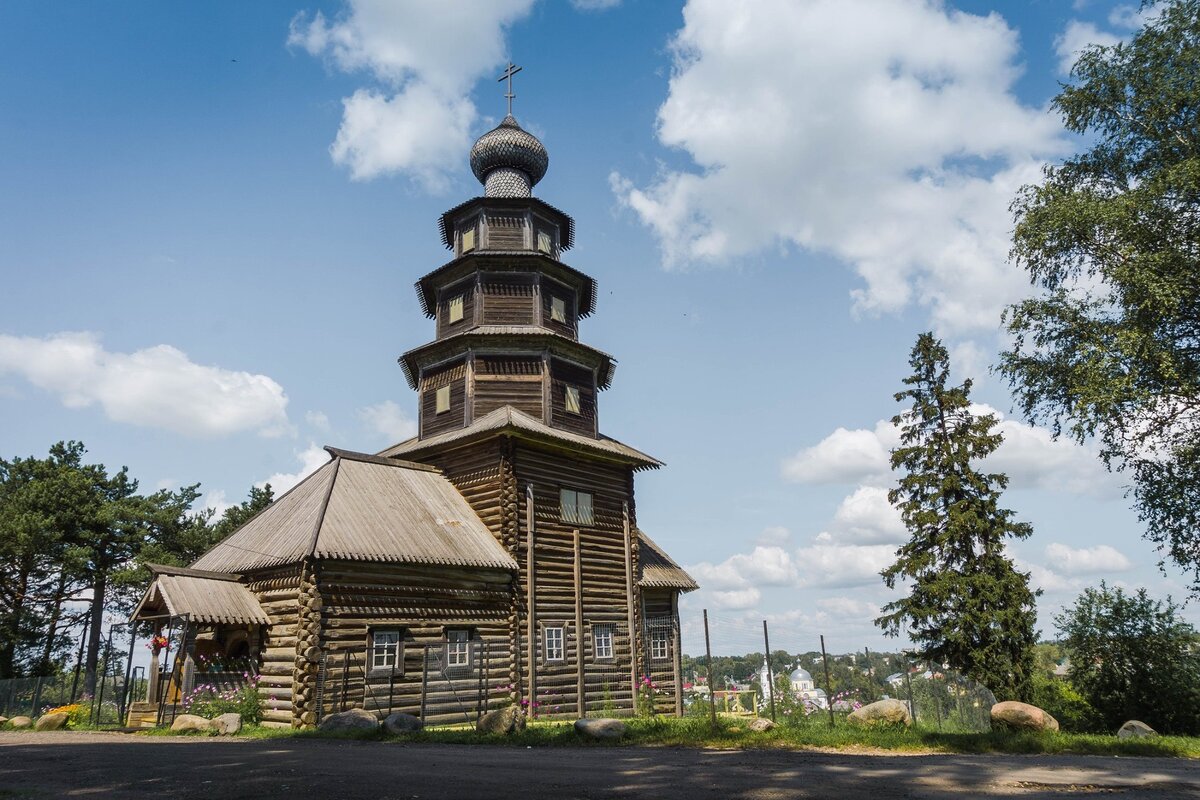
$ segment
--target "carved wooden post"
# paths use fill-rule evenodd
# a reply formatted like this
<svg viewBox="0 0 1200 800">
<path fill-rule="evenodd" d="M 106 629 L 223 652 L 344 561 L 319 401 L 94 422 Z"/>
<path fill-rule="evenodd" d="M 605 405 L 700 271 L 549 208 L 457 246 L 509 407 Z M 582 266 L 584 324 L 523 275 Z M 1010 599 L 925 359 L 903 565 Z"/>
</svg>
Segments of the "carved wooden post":
<svg viewBox="0 0 1200 800">
<path fill-rule="evenodd" d="M 632 709 L 635 715 L 638 711 L 638 671 L 640 644 L 640 638 L 636 618 L 633 569 L 634 557 L 629 509 L 627 501 L 623 506 L 623 526 L 625 558 L 628 633 L 631 651 L 631 697 Z"/>
<path fill-rule="evenodd" d="M 505 439 L 501 446 L 500 456 L 501 526 L 502 545 L 515 561 L 519 561 L 519 492 L 513 464 L 514 447 L 511 439 Z M 511 585 L 510 608 L 508 621 L 510 652 L 509 683 L 512 688 L 509 693 L 513 705 L 519 703 L 521 690 L 520 655 L 520 609 L 519 574 L 514 576 Z"/>
<path fill-rule="evenodd" d="M 577 714 L 581 718 L 586 717 L 585 690 L 584 654 L 585 640 L 583 625 L 581 544 L 580 531 L 576 528 L 573 532 L 575 611 L 577 686 Z"/>
<path fill-rule="evenodd" d="M 537 672 L 536 665 L 537 647 L 535 543 L 535 511 L 533 486 L 529 483 L 526 487 L 526 536 L 527 602 L 527 652 L 528 674 L 527 714 L 532 720 L 537 693 Z"/>
</svg>

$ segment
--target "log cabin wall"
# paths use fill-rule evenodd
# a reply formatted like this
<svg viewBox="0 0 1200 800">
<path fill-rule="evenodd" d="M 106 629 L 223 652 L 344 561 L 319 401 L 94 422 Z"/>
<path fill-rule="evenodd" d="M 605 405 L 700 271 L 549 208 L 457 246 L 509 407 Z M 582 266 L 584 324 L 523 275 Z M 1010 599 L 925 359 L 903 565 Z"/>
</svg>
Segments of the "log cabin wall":
<svg viewBox="0 0 1200 800">
<path fill-rule="evenodd" d="M 437 321 L 437 338 L 443 338 L 467 329 L 474 324 L 474 319 L 476 299 L 476 279 L 473 274 L 469 279 L 439 290 L 436 315 Z M 452 301 L 461 297 L 462 317 L 454 322 L 450 322 L 450 309 Z"/>
<path fill-rule="evenodd" d="M 474 359 L 474 402 L 473 417 L 477 419 L 498 408 L 509 405 L 538 419 L 543 418 L 544 387 L 543 360 L 539 357 L 477 355 Z"/>
<path fill-rule="evenodd" d="M 322 560 L 319 585 L 324 602 L 321 647 L 325 654 L 322 701 L 324 713 L 351 707 L 381 712 L 390 706 L 384 693 L 391 698 L 390 709 L 419 715 L 423 682 L 428 689 L 424 717 L 429 724 L 463 722 L 465 709 L 473 712 L 480 670 L 486 665 L 483 684 L 491 689 L 510 680 L 510 661 L 506 658 L 478 658 L 459 679 L 450 669 L 437 669 L 448 630 L 469 630 L 470 640 L 488 643 L 490 653 L 505 653 L 509 639 L 512 573 L 502 570 L 417 564 L 374 563 Z M 401 646 L 396 667 L 381 677 L 379 669 L 372 669 L 368 651 L 373 630 L 399 630 Z M 426 645 L 430 646 L 430 662 L 435 675 L 426 669 Z"/>
<path fill-rule="evenodd" d="M 300 568 L 298 564 L 286 568 L 259 572 L 249 577 L 247 584 L 271 622 L 263 628 L 260 651 L 261 673 L 259 692 L 263 705 L 263 725 L 271 727 L 291 727 L 293 716 L 293 693 L 298 641 Z"/>
<path fill-rule="evenodd" d="M 422 372 L 420 384 L 420 428 L 422 437 L 445 431 L 463 427 L 466 423 L 466 369 L 465 362 L 458 362 L 447 365 L 438 366 Z M 437 412 L 437 390 L 446 386 L 450 387 L 449 409 L 440 413 Z"/>
<path fill-rule="evenodd" d="M 536 323 L 536 312 L 534 276 L 526 273 L 484 273 L 481 278 L 482 323 L 486 325 L 531 325 Z"/>
<path fill-rule="evenodd" d="M 643 673 L 649 676 L 658 688 L 658 692 L 655 696 L 655 709 L 657 713 L 672 714 L 676 712 L 676 683 L 679 678 L 679 632 L 677 614 L 677 591 L 668 589 L 641 589 L 642 599 L 643 635 L 646 641 Z"/>
<path fill-rule="evenodd" d="M 528 533 L 523 522 L 527 517 L 526 486 L 533 485 L 535 531 L 537 692 L 541 704 L 564 707 L 563 714 L 576 712 L 579 657 L 583 655 L 584 711 L 598 712 L 610 703 L 621 709 L 631 709 L 630 653 L 638 638 L 629 632 L 622 505 L 629 500 L 629 468 L 570 455 L 548 452 L 519 442 L 514 446 L 513 465 L 518 488 L 521 544 L 517 549 L 521 569 L 519 593 L 524 596 L 530 567 L 524 555 Z M 561 488 L 591 492 L 594 521 L 590 524 L 563 518 L 560 502 Z M 565 660 L 558 662 L 546 661 L 545 629 L 560 626 L 564 629 Z M 615 660 L 596 659 L 593 632 L 597 625 L 612 626 Z M 580 589 L 583 624 L 581 631 L 576 619 L 576 588 L 574 568 L 574 531 L 579 529 L 581 566 Z M 519 648 L 519 674 L 529 676 L 527 647 Z"/>
<path fill-rule="evenodd" d="M 551 389 L 550 393 L 551 409 L 550 424 L 555 427 L 594 437 L 598 434 L 595 377 L 592 371 L 558 359 L 551 359 Z M 574 387 L 579 392 L 579 413 L 568 411 L 566 405 L 566 393 L 568 385 Z"/>
<path fill-rule="evenodd" d="M 528 223 L 526 214 L 518 213 L 488 212 L 486 216 L 486 248 L 490 250 L 521 250 L 532 249 L 527 237 Z"/>
</svg>

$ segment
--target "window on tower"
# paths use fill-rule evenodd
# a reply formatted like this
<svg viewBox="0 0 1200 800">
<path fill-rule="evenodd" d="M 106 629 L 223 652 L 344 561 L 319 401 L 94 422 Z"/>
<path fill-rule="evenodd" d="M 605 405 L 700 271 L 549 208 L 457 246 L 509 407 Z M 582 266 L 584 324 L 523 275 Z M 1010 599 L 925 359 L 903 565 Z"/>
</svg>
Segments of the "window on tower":
<svg viewBox="0 0 1200 800">
<path fill-rule="evenodd" d="M 451 387 L 448 385 L 436 389 L 436 413 L 439 414 L 450 411 L 450 393 Z"/>
<path fill-rule="evenodd" d="M 454 323 L 463 320 L 464 300 L 464 295 L 458 295 L 451 298 L 448 305 L 448 323 Z"/>
<path fill-rule="evenodd" d="M 550 234 L 545 231 L 537 231 L 537 248 L 541 253 L 552 254 L 552 239 Z"/>
<path fill-rule="evenodd" d="M 465 253 L 475 249 L 476 243 L 476 236 L 475 227 L 470 228 L 462 231 L 461 236 L 461 252 Z"/>
<path fill-rule="evenodd" d="M 575 524 L 588 525 L 594 524 L 593 497 L 591 493 L 565 488 L 561 488 L 560 493 L 560 517 L 561 521 Z"/>
<path fill-rule="evenodd" d="M 580 399 L 580 389 L 576 386 L 567 385 L 565 388 L 565 410 L 570 413 L 581 414 Z"/>
<path fill-rule="evenodd" d="M 566 304 L 563 298 L 552 296 L 550 302 L 550 317 L 551 321 L 557 322 L 565 324 L 567 322 L 566 317 Z"/>
</svg>

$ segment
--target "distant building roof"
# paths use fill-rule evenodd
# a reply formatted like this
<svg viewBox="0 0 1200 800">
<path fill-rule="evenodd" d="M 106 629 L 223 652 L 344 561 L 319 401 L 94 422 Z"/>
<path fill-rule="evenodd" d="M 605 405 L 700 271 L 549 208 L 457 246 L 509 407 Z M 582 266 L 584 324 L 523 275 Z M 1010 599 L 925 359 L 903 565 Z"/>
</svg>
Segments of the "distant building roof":
<svg viewBox="0 0 1200 800">
<path fill-rule="evenodd" d="M 333 458 L 196 561 L 193 568 L 224 573 L 240 573 L 298 562 L 307 555 L 323 558 L 517 569 L 517 565 L 454 487 L 435 467 L 326 447 Z"/>
<path fill-rule="evenodd" d="M 378 455 L 389 458 L 407 456 L 446 444 L 465 440 L 499 431 L 508 431 L 519 436 L 552 444 L 572 450 L 585 450 L 618 461 L 633 465 L 634 470 L 661 467 L 662 462 L 620 442 L 602 435 L 595 438 L 552 427 L 511 406 L 503 406 L 477 419 L 467 427 L 438 434 L 424 439 L 412 438 L 381 451 Z"/>
<path fill-rule="evenodd" d="M 801 667 L 797 667 L 791 674 L 789 679 L 793 682 L 805 682 L 803 681 L 812 682 L 812 675 L 806 670 Z"/>
</svg>

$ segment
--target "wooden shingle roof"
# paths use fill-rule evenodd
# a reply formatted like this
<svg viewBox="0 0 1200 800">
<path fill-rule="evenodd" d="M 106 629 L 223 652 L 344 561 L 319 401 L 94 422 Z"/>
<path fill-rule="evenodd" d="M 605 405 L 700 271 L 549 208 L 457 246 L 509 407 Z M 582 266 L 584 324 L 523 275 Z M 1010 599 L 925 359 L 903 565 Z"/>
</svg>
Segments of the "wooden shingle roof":
<svg viewBox="0 0 1200 800">
<path fill-rule="evenodd" d="M 634 448 L 603 435 L 595 438 L 552 427 L 513 407 L 505 405 L 483 416 L 464 428 L 445 432 L 422 439 L 412 438 L 381 451 L 378 456 L 396 458 L 449 444 L 499 432 L 505 432 L 533 440 L 538 440 L 575 450 L 589 451 L 607 458 L 632 465 L 635 470 L 662 467 L 662 462 Z"/>
<path fill-rule="evenodd" d="M 230 575 L 208 573 L 197 570 L 150 565 L 156 577 L 133 613 L 133 619 L 153 617 L 164 612 L 172 616 L 187 616 L 192 623 L 220 624 L 269 624 L 270 620 L 251 591 Z"/>
<path fill-rule="evenodd" d="M 646 588 L 672 588 L 686 592 L 696 590 L 699 586 L 693 578 L 666 554 L 664 550 L 639 529 L 638 534 L 640 546 L 639 553 L 640 572 L 639 585 Z"/>
<path fill-rule="evenodd" d="M 436 468 L 327 447 L 332 459 L 196 561 L 192 568 L 225 573 L 241 573 L 298 562 L 304 557 L 482 567 L 510 570 L 518 567 L 455 488 Z"/>
</svg>

